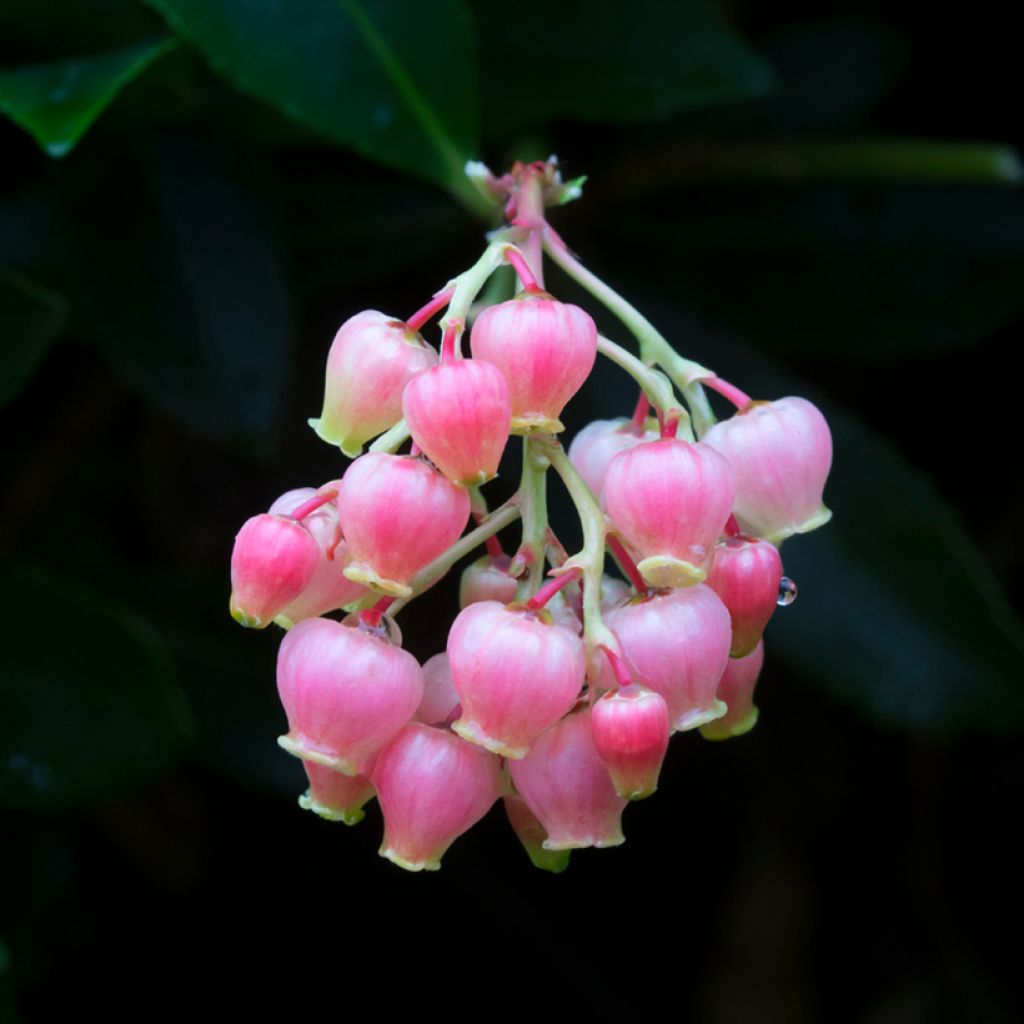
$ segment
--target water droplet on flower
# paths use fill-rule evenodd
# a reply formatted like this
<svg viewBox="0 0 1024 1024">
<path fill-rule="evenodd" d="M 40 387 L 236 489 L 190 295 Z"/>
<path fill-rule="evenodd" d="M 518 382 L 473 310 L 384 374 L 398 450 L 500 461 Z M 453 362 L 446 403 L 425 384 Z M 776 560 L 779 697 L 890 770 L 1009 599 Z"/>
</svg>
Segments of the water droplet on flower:
<svg viewBox="0 0 1024 1024">
<path fill-rule="evenodd" d="M 777 605 L 783 607 L 790 605 L 796 600 L 798 593 L 798 588 L 796 583 L 787 576 L 782 576 L 780 580 L 777 601 Z"/>
</svg>

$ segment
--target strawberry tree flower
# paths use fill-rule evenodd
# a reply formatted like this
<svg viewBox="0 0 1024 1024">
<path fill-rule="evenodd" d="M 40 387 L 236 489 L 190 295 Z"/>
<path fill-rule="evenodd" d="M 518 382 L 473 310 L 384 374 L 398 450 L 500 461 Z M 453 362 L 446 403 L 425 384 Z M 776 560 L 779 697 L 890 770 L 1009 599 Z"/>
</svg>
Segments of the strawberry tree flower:
<svg viewBox="0 0 1024 1024">
<path fill-rule="evenodd" d="M 469 177 L 502 218 L 476 262 L 447 282 L 405 320 L 372 310 L 355 313 L 341 326 L 328 352 L 322 415 L 311 423 L 324 440 L 354 460 L 321 488 L 294 489 L 242 525 L 232 558 L 232 615 L 244 626 L 282 628 L 277 687 L 289 727 L 278 743 L 303 762 L 310 786 L 298 802 L 324 819 L 354 824 L 378 806 L 384 827 L 381 856 L 409 871 L 437 870 L 446 851 L 499 800 L 531 863 L 554 874 L 566 870 L 570 849 L 621 844 L 623 808 L 654 793 L 674 734 L 675 744 L 740 737 L 758 721 L 752 695 L 764 667 L 764 635 L 776 606 L 791 604 L 797 588 L 783 573 L 781 541 L 825 524 L 831 514 L 822 502 L 833 449 L 821 410 L 799 396 L 762 402 L 683 354 L 632 304 L 583 265 L 549 223 L 546 209 L 580 198 L 583 179 L 565 182 L 553 157 L 494 175 L 481 163 L 467 166 Z M 601 357 L 628 375 L 639 389 L 635 410 L 610 409 L 563 447 L 563 415 Z M 396 619 L 456 566 L 461 566 L 460 600 L 449 631 L 419 657 L 404 649 Z M 563 300 L 545 279 L 546 261 L 582 288 L 635 338 L 636 353 L 597 332 L 592 310 Z M 580 550 L 568 552 L 548 522 L 548 477 L 567 491 L 583 534 Z M 521 454 L 521 476 L 512 495 L 491 510 L 485 495 L 513 436 Z M 483 288 L 501 266 L 511 266 L 520 284 L 514 299 L 489 303 Z M 709 392 L 736 406 L 733 415 L 718 422 Z M 423 339 L 436 317 L 438 350 Z"/>
</svg>

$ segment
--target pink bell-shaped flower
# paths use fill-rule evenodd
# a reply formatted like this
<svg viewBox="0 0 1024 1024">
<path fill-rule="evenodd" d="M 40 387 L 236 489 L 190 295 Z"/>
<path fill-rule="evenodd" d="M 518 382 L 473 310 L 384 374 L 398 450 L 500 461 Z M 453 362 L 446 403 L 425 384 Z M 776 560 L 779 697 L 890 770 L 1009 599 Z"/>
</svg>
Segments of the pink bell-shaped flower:
<svg viewBox="0 0 1024 1024">
<path fill-rule="evenodd" d="M 262 514 L 248 519 L 236 536 L 231 559 L 231 588 L 230 611 L 233 618 L 242 625 L 251 628 L 262 628 L 268 625 L 287 605 L 298 597 L 313 579 L 320 555 L 316 540 L 304 526 L 285 516 Z"/>
<path fill-rule="evenodd" d="M 549 850 L 544 848 L 544 842 L 549 838 L 546 830 L 521 796 L 515 793 L 509 793 L 504 796 L 503 801 L 507 817 L 515 833 L 535 867 L 556 874 L 563 872 L 569 866 L 570 850 Z"/>
<path fill-rule="evenodd" d="M 349 561 L 348 546 L 341 538 L 336 505 L 333 501 L 323 505 L 302 519 L 302 524 L 317 542 L 319 550 L 316 568 L 312 577 L 299 596 L 289 603 L 274 619 L 278 624 L 287 628 L 304 619 L 318 617 L 356 601 L 368 592 L 365 587 L 348 579 L 343 573 Z M 269 510 L 272 514 L 289 515 L 318 493 L 314 488 L 299 488 L 288 492 L 276 500 Z M 325 484 L 321 491 L 331 488 L 336 489 L 340 480 Z"/>
<path fill-rule="evenodd" d="M 619 796 L 632 800 L 642 799 L 655 793 L 662 763 L 668 747 L 670 735 L 669 712 L 667 702 L 658 692 L 633 684 L 605 694 L 594 703 L 592 711 L 592 724 L 594 744 L 607 769 Z"/>
<path fill-rule="evenodd" d="M 486 601 L 496 601 L 504 605 L 515 600 L 518 581 L 507 572 L 512 561 L 509 555 L 484 555 L 473 562 L 464 570 L 460 579 L 459 598 L 460 608 L 464 608 L 471 604 Z"/>
<path fill-rule="evenodd" d="M 734 481 L 731 467 L 720 454 L 703 443 L 692 444 L 680 439 L 668 438 L 636 446 L 613 457 L 605 475 L 604 502 L 615 529 L 641 557 L 637 567 L 651 587 L 685 587 L 704 580 L 715 542 L 722 533 L 733 505 Z"/>
<path fill-rule="evenodd" d="M 621 418 L 612 420 L 596 420 L 584 427 L 574 438 L 568 450 L 568 457 L 597 499 L 603 504 L 603 493 L 606 472 L 611 459 L 621 451 L 628 450 L 644 443 L 657 440 L 659 436 L 658 432 L 650 429 L 640 430 L 628 419 Z"/>
<path fill-rule="evenodd" d="M 395 596 L 408 597 L 412 592 L 407 582 L 422 568 L 452 545 L 463 532 L 470 515 L 470 500 L 466 490 L 454 484 L 420 458 L 379 453 L 369 453 L 355 460 L 348 468 L 339 487 L 338 510 L 352 560 L 344 574 L 351 580 Z"/>
<path fill-rule="evenodd" d="M 422 699 L 415 715 L 416 719 L 427 724 L 447 723 L 459 705 L 459 697 L 452 680 L 447 653 L 442 652 L 431 657 L 423 665 L 424 690 Z"/>
<path fill-rule="evenodd" d="M 361 775 L 350 776 L 313 762 L 302 761 L 309 783 L 307 793 L 299 797 L 299 806 L 329 821 L 341 821 L 349 825 L 356 824 L 364 818 L 363 806 L 374 797 L 374 788 L 368 779 Z"/>
<path fill-rule="evenodd" d="M 729 611 L 733 630 L 730 654 L 734 658 L 743 657 L 751 653 L 757 645 L 776 607 L 782 575 L 782 563 L 777 549 L 769 542 L 743 535 L 724 538 L 716 545 L 713 563 L 706 582 L 718 595 Z"/>
<path fill-rule="evenodd" d="M 750 655 L 740 658 L 730 659 L 717 690 L 718 698 L 728 705 L 728 711 L 724 716 L 700 727 L 701 736 L 710 740 L 721 740 L 742 735 L 751 730 L 757 722 L 758 710 L 753 701 L 754 690 L 763 666 L 764 656 L 764 646 L 762 640 Z"/>
<path fill-rule="evenodd" d="M 503 372 L 490 363 L 471 359 L 458 359 L 435 366 L 414 377 L 406 386 L 403 397 L 403 410 L 413 440 L 451 482 L 467 487 L 480 485 L 495 477 L 509 434 L 511 414 L 508 387 Z"/>
<path fill-rule="evenodd" d="M 447 648 L 451 673 L 462 707 L 462 714 L 452 727 L 463 738 L 508 758 L 522 758 L 538 735 L 564 715 L 573 705 L 583 685 L 585 670 L 583 642 L 574 631 L 553 622 L 548 612 L 538 612 L 490 601 L 472 604 L 460 612 L 450 630 Z"/>
<path fill-rule="evenodd" d="M 705 442 L 723 454 L 732 465 L 736 478 L 735 516 L 743 530 L 777 545 L 789 536 L 810 531 L 830 521 L 831 513 L 823 504 L 823 491 L 832 460 L 832 443 L 830 431 L 824 416 L 811 402 L 799 397 L 789 397 L 771 402 L 753 402 L 744 410 L 712 427 L 703 438 Z"/>
<path fill-rule="evenodd" d="M 416 722 L 408 724 L 376 757 L 371 774 L 383 815 L 385 828 L 380 854 L 409 871 L 439 870 L 441 857 L 455 839 L 469 829 L 484 816 L 500 794 L 500 772 L 498 758 L 464 741 L 447 730 Z"/>
<path fill-rule="evenodd" d="M 729 660 L 732 630 L 728 611 L 714 592 L 704 584 L 689 588 L 641 595 L 607 613 L 604 620 L 618 638 L 633 680 L 661 694 L 667 702 L 672 730 L 677 731 L 693 729 L 726 713 L 726 706 L 716 696 L 717 686 Z M 599 685 L 605 689 L 614 689 L 617 683 L 609 666 L 602 664 Z"/>
<path fill-rule="evenodd" d="M 471 330 L 470 344 L 473 357 L 494 364 L 502 371 L 508 384 L 511 404 L 511 429 L 513 433 L 556 432 L 565 429 L 558 416 L 588 377 L 596 359 L 597 331 L 592 318 L 579 307 L 559 302 L 545 294 L 524 293 L 516 298 L 487 308 L 478 317 Z"/>
<path fill-rule="evenodd" d="M 584 707 L 568 715 L 539 736 L 524 759 L 507 762 L 507 768 L 519 793 L 547 831 L 548 837 L 542 844 L 545 850 L 564 850 L 586 847 L 607 847 L 619 845 L 624 841 L 621 825 L 621 814 L 628 801 L 617 794 L 606 767 L 599 756 L 592 736 L 590 711 Z"/>
<path fill-rule="evenodd" d="M 347 320 L 337 332 L 328 356 L 323 410 L 320 418 L 309 420 L 309 424 L 323 440 L 340 447 L 344 454 L 353 457 L 359 455 L 365 442 L 393 426 L 402 416 L 402 393 L 407 384 L 416 374 L 438 363 L 437 353 L 414 331 L 402 322 L 377 311 L 364 311 Z"/>
<path fill-rule="evenodd" d="M 422 670 L 414 657 L 389 641 L 382 633 L 353 627 L 332 620 L 319 618 L 301 621 L 285 635 L 280 647 L 277 668 L 278 692 L 288 718 L 289 732 L 277 741 L 288 753 L 351 775 L 362 774 L 369 758 L 397 734 L 418 708 L 423 692 Z"/>
</svg>

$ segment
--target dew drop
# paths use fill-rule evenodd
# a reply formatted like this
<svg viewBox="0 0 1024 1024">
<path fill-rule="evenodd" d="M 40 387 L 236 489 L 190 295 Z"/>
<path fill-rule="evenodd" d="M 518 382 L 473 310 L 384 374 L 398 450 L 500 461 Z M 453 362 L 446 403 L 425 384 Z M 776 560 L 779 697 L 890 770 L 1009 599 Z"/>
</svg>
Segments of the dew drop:
<svg viewBox="0 0 1024 1024">
<path fill-rule="evenodd" d="M 793 580 L 786 576 L 781 576 L 777 599 L 777 605 L 783 607 L 790 605 L 796 600 L 798 593 L 798 589 L 797 585 Z"/>
</svg>

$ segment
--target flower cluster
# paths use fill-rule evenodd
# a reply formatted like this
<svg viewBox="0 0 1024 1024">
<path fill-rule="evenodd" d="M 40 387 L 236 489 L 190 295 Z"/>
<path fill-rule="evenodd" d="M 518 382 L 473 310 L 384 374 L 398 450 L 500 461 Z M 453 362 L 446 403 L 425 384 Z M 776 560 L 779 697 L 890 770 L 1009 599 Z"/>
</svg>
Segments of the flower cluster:
<svg viewBox="0 0 1024 1024">
<path fill-rule="evenodd" d="M 374 797 L 385 821 L 381 854 L 409 870 L 436 869 L 446 848 L 501 799 L 513 828 L 536 866 L 559 872 L 573 848 L 619 845 L 625 805 L 654 793 L 671 734 L 696 730 L 709 740 L 739 736 L 755 724 L 754 688 L 764 659 L 762 634 L 777 604 L 790 603 L 796 589 L 783 575 L 779 544 L 828 520 L 821 496 L 832 458 L 830 432 L 819 410 L 801 397 L 757 402 L 712 372 L 680 356 L 640 313 L 581 265 L 546 221 L 545 208 L 577 195 L 552 162 L 517 166 L 501 179 L 472 164 L 471 177 L 504 208 L 504 220 L 479 260 L 406 321 L 371 310 L 354 315 L 339 329 L 328 355 L 324 411 L 310 426 L 353 460 L 339 480 L 285 494 L 239 530 L 232 559 L 232 615 L 246 627 L 283 626 L 277 685 L 289 726 L 279 745 L 303 761 L 310 785 L 299 804 L 326 818 L 354 824 Z M 396 618 L 401 609 L 482 544 L 487 552 L 463 569 L 459 605 L 444 648 L 422 665 L 403 648 Z M 576 436 L 567 453 L 558 441 L 563 410 L 587 379 L 600 353 L 633 376 L 641 392 L 633 417 L 593 422 Z M 600 334 L 587 311 L 554 298 L 542 284 L 545 255 L 617 315 L 639 342 L 639 358 Z M 570 557 L 547 522 L 546 483 L 551 468 L 561 478 L 581 519 L 584 547 Z M 511 434 L 522 436 L 522 481 L 512 497 L 490 512 L 480 488 L 495 476 Z M 522 285 L 515 298 L 474 305 L 490 276 L 511 263 Z M 705 388 L 737 406 L 730 418 L 715 422 Z M 521 519 L 521 537 L 513 554 L 504 551 L 498 534 Z M 441 313 L 439 352 L 419 332 Z M 605 573 L 611 557 L 625 579 Z"/>
</svg>

